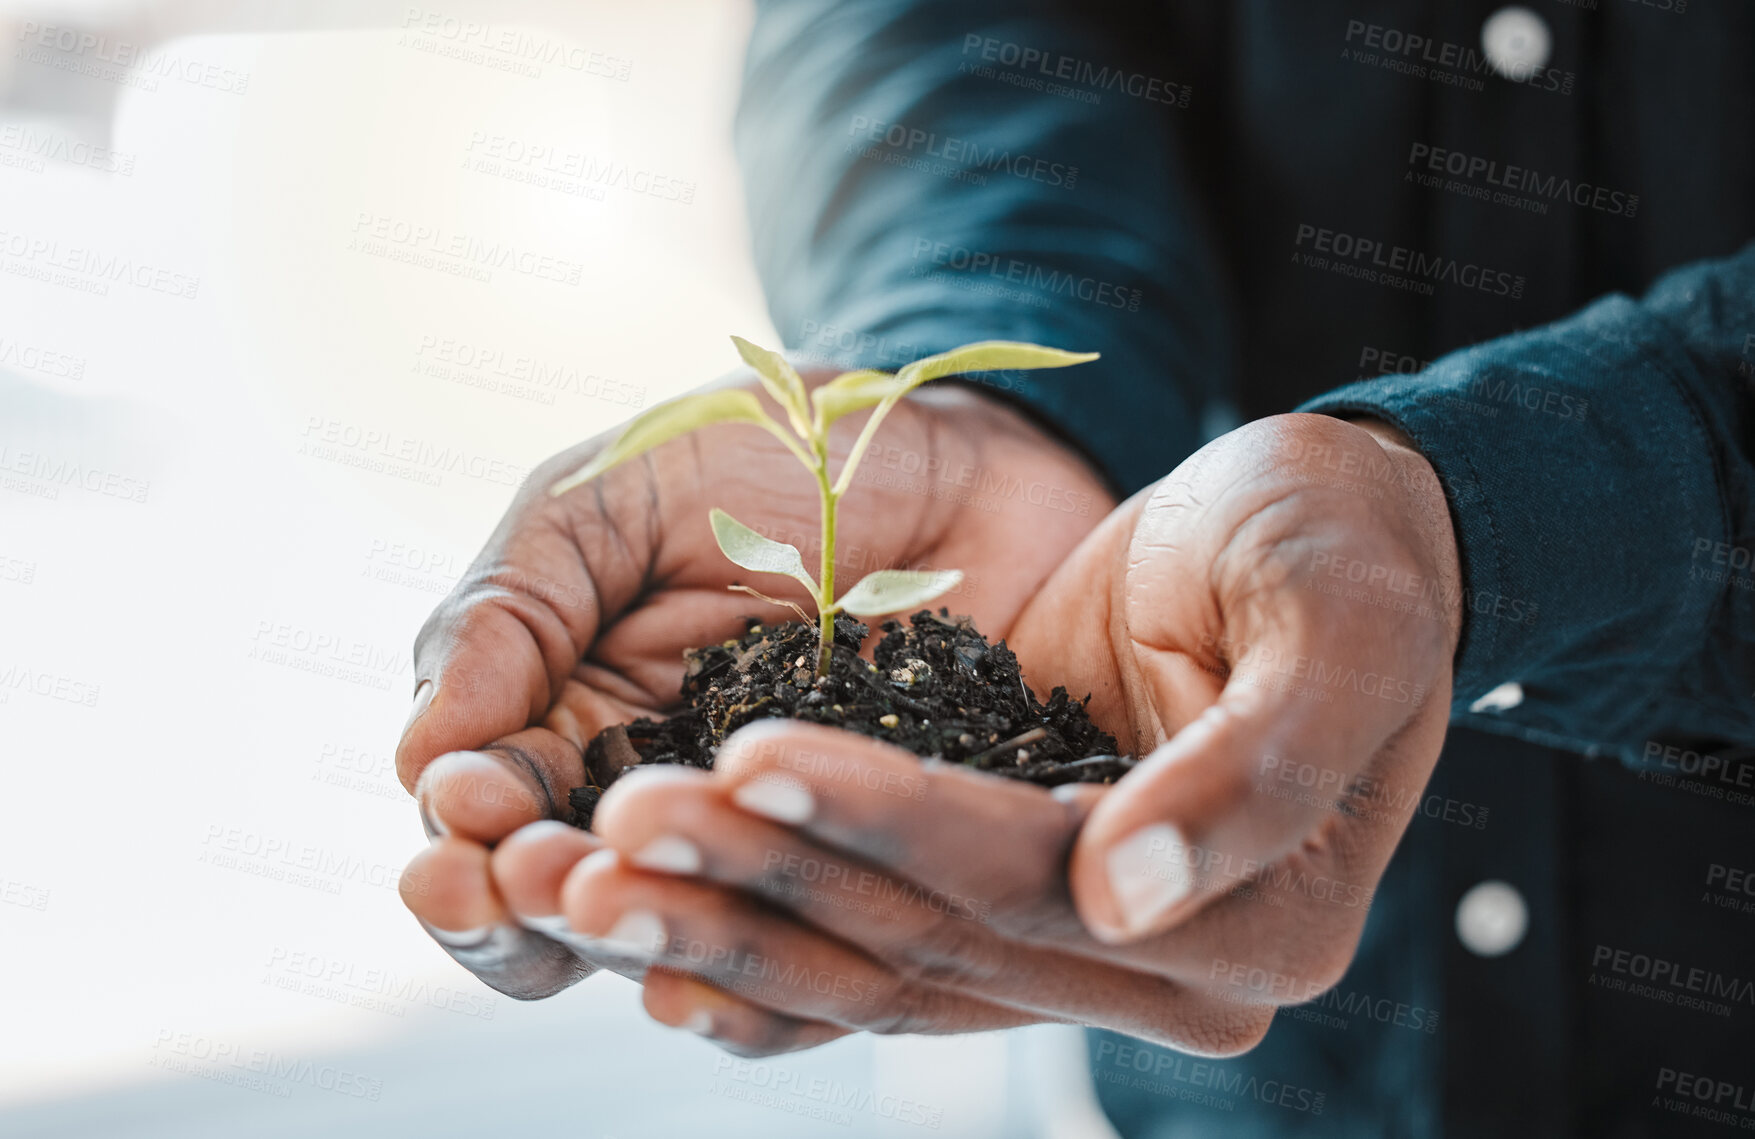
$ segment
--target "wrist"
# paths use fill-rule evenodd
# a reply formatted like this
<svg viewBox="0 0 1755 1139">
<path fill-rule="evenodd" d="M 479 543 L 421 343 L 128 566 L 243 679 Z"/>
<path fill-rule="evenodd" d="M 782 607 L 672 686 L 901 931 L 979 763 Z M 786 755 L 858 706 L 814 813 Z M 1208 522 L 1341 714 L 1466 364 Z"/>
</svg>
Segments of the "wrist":
<svg viewBox="0 0 1755 1139">
<path fill-rule="evenodd" d="M 1453 659 L 1460 641 L 1464 617 L 1463 585 L 1457 529 L 1443 485 L 1435 469 L 1404 432 L 1386 421 L 1359 416 L 1346 422 L 1370 435 L 1396 468 L 1398 484 L 1410 509 L 1406 513 L 1421 546 L 1430 556 L 1439 584 L 1438 594 L 1444 606 L 1450 637 L 1449 648 Z"/>
</svg>

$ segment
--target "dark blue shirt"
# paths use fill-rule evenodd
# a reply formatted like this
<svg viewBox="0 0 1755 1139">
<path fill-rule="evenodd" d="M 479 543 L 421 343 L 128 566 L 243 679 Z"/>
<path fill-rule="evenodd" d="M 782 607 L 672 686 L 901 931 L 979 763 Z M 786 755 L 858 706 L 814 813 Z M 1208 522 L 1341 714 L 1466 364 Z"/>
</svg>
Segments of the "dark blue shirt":
<svg viewBox="0 0 1755 1139">
<path fill-rule="evenodd" d="M 889 366 L 974 339 L 1013 337 L 1104 354 L 1077 372 L 985 377 L 1083 450 L 1123 494 L 1156 480 L 1211 435 L 1242 419 L 1294 409 L 1379 417 L 1405 430 L 1435 467 L 1450 501 L 1467 591 L 1453 723 L 1510 740 L 1454 732 L 1436 782 L 1449 805 L 1416 823 L 1386 882 L 1347 992 L 1387 983 L 1392 1002 L 1438 1012 L 1443 1034 L 1362 1019 L 1368 1035 L 1341 1046 L 1308 1011 L 1277 1026 L 1257 1055 L 1221 1068 L 1239 1074 L 1268 1054 L 1283 1086 L 1336 1088 L 1322 1112 L 1297 1111 L 1234 1088 L 1217 1120 L 1232 1133 L 1299 1133 L 1490 1131 L 1520 1120 L 1545 1133 L 1590 1132 L 1639 1105 L 1628 1135 L 1723 1126 L 1663 1107 L 1665 1071 L 1710 1064 L 1716 1038 L 1742 1046 L 1715 1074 L 1755 1088 L 1755 998 L 1722 1018 L 1585 992 L 1640 946 L 1729 980 L 1755 981 L 1754 923 L 1701 901 L 1710 867 L 1755 865 L 1755 294 L 1755 7 L 1730 0 L 1619 0 L 1542 4 L 1511 49 L 1546 47 L 1520 59 L 1487 49 L 1490 4 L 1301 3 L 1169 4 L 777 0 L 759 6 L 737 126 L 757 259 L 776 324 L 792 351 L 845 366 Z M 1483 874 L 1517 878 L 1534 912 L 1526 945 L 1493 965 L 1456 954 L 1446 931 L 1458 895 Z M 1098 1084 L 1127 1135 L 1169 1134 L 1211 1087 L 1168 1078 L 1148 1092 Z M 1522 1057 L 1550 1086 L 1526 1096 L 1470 1087 L 1494 1061 Z M 1455 803 L 1488 808 L 1497 831 L 1456 824 Z M 1671 824 L 1670 866 L 1640 851 Z M 1656 947 L 1639 924 L 1667 922 Z"/>
</svg>

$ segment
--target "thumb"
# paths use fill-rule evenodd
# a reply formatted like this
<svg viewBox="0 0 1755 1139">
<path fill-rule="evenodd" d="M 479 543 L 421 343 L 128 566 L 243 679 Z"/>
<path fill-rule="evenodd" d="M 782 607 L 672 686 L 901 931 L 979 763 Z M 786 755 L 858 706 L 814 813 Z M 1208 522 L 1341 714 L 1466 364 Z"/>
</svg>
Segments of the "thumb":
<svg viewBox="0 0 1755 1139">
<path fill-rule="evenodd" d="M 1231 671 L 1217 701 L 1153 752 L 1095 805 L 1074 846 L 1069 872 L 1075 906 L 1088 931 L 1106 943 L 1129 943 L 1173 927 L 1207 904 L 1255 880 L 1261 871 L 1313 840 L 1322 822 L 1354 790 L 1372 758 L 1430 695 L 1425 687 L 1366 667 L 1363 640 L 1336 631 L 1331 621 L 1286 620 L 1288 605 L 1276 621 L 1277 642 L 1225 644 L 1219 658 Z M 1156 707 L 1175 707 L 1172 685 L 1179 673 L 1186 688 L 1187 660 L 1178 658 L 1143 662 Z"/>
<path fill-rule="evenodd" d="M 396 751 L 397 776 L 412 792 L 426 767 L 444 753 L 479 749 L 542 721 L 565 678 L 576 665 L 582 650 L 563 618 L 543 600 L 503 587 L 483 583 L 464 587 L 444 602 L 427 621 L 415 643 L 415 700 Z"/>
</svg>

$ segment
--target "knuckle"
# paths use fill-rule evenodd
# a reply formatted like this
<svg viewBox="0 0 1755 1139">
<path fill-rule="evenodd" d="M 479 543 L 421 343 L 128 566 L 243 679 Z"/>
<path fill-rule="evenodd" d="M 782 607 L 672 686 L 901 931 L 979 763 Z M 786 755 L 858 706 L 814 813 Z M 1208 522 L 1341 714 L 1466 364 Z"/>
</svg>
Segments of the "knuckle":
<svg viewBox="0 0 1755 1139">
<path fill-rule="evenodd" d="M 961 916 L 941 913 L 919 937 L 913 938 L 893 950 L 891 964 L 902 977 L 918 985 L 957 988 L 981 987 L 992 982 L 1003 970 L 1006 956 L 999 940 L 983 927 Z"/>
<path fill-rule="evenodd" d="M 957 999 L 952 993 L 927 984 L 903 983 L 897 985 L 866 1019 L 861 1027 L 875 1035 L 906 1035 L 946 1031 L 955 1027 Z"/>
</svg>

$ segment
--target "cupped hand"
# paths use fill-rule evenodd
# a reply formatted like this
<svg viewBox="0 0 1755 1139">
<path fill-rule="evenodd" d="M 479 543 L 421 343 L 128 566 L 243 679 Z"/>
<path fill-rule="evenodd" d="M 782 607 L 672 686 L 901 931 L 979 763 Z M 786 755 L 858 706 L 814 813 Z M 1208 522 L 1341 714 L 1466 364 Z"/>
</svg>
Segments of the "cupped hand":
<svg viewBox="0 0 1755 1139">
<path fill-rule="evenodd" d="M 1461 609 L 1457 555 L 1444 495 L 1429 465 L 1386 427 L 1296 414 L 1259 421 L 1214 442 L 1104 520 L 1013 622 L 986 620 L 989 635 L 1008 635 L 1033 685 L 1092 693 L 1092 715 L 1144 761 L 1112 788 L 1076 785 L 1049 792 L 953 766 L 921 762 L 884 744 L 818 726 L 769 721 L 742 730 L 723 748 L 714 771 L 636 770 L 610 790 L 597 810 L 598 850 L 555 828 L 531 828 L 503 846 L 498 878 L 583 941 L 646 963 L 646 1005 L 659 1020 L 700 1030 L 735 1052 L 764 1053 L 805 1047 L 845 1031 L 962 1032 L 1047 1020 L 1102 1026 L 1205 1055 L 1235 1054 L 1260 1040 L 1278 1006 L 1312 999 L 1343 976 L 1374 890 L 1426 784 L 1445 733 Z"/>
<path fill-rule="evenodd" d="M 736 582 L 809 605 L 801 587 L 784 578 L 738 570 L 715 545 L 707 513 L 716 506 L 772 538 L 798 545 L 813 565 L 820 551 L 815 484 L 779 442 L 752 426 L 722 425 L 692 433 L 559 498 L 546 490 L 610 442 L 601 436 L 538 466 L 481 553 L 416 638 L 414 707 L 396 752 L 399 777 L 416 796 L 432 845 L 415 856 L 404 873 L 403 899 L 439 943 L 489 985 L 516 998 L 545 997 L 605 963 L 636 976 L 642 967 L 611 954 L 583 955 L 567 949 L 544 885 L 545 854 L 575 861 L 600 845 L 591 835 L 560 825 L 525 869 L 532 887 L 503 892 L 494 882 L 493 861 L 520 858 L 518 849 L 494 852 L 501 840 L 532 821 L 567 818 L 567 791 L 584 783 L 582 748 L 602 726 L 660 712 L 677 701 L 685 649 L 738 635 L 745 615 L 791 620 L 789 612 L 726 588 Z M 836 578 L 847 585 L 878 567 L 957 567 L 966 574 L 962 591 L 945 600 L 991 627 L 1005 627 L 1113 502 L 1081 457 L 998 400 L 970 388 L 944 386 L 904 400 L 879 430 L 842 507 Z M 844 455 L 864 416 L 836 425 L 833 454 Z"/>
</svg>

